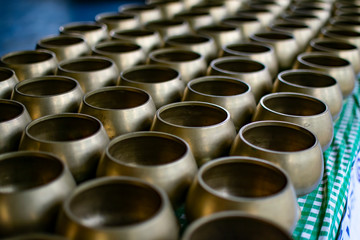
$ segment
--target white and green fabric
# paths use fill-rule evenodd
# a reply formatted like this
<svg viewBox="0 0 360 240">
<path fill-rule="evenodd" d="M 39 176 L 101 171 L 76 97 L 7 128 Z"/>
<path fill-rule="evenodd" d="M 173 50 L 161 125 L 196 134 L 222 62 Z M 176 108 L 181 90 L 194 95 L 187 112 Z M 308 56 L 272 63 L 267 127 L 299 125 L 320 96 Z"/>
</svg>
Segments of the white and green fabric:
<svg viewBox="0 0 360 240">
<path fill-rule="evenodd" d="M 350 175 L 353 163 L 357 153 L 360 136 L 360 93 L 359 84 L 356 84 L 353 94 L 345 100 L 340 117 L 334 124 L 334 138 L 332 143 L 328 150 L 324 153 L 325 167 L 324 172 L 324 176 L 321 183 L 315 191 L 297 200 L 301 208 L 302 215 L 293 234 L 293 239 L 336 239 L 338 234 L 343 214 L 345 209 L 347 197 Z"/>
</svg>

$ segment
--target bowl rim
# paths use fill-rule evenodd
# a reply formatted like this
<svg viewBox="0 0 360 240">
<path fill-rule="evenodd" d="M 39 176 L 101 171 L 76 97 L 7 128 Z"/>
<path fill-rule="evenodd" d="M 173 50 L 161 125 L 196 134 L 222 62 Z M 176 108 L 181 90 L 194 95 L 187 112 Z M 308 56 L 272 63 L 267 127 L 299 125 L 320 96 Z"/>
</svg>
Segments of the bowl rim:
<svg viewBox="0 0 360 240">
<path fill-rule="evenodd" d="M 62 209 L 67 217 L 72 221 L 81 226 L 88 228 L 93 228 L 99 230 L 108 230 L 112 231 L 116 230 L 120 231 L 125 229 L 129 229 L 136 228 L 149 224 L 149 222 L 154 222 L 159 215 L 160 217 L 162 213 L 165 212 L 170 205 L 170 201 L 167 196 L 164 190 L 159 187 L 155 185 L 138 178 L 125 176 L 107 176 L 93 179 L 85 182 L 81 184 L 73 191 L 70 194 L 63 202 Z M 135 184 L 139 186 L 144 187 L 151 190 L 158 195 L 161 201 L 158 211 L 154 213 L 154 215 L 144 221 L 139 222 L 131 224 L 125 226 L 97 227 L 99 226 L 94 227 L 83 224 L 80 220 L 70 209 L 70 205 L 73 199 L 78 195 L 90 189 L 104 185 L 109 184 L 114 184 L 118 183 L 131 185 Z"/>
</svg>

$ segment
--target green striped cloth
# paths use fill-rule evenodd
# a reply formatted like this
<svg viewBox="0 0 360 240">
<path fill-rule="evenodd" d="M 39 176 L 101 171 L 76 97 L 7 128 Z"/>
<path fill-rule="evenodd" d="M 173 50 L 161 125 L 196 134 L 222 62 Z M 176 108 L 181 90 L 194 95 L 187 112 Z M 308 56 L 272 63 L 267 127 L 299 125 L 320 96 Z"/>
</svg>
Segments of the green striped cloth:
<svg viewBox="0 0 360 240">
<path fill-rule="evenodd" d="M 293 234 L 293 239 L 336 239 L 343 214 L 345 210 L 349 182 L 351 169 L 357 152 L 360 135 L 360 90 L 358 82 L 352 95 L 348 97 L 344 104 L 340 117 L 334 124 L 334 139 L 329 149 L 324 153 L 325 165 L 324 177 L 318 188 L 311 193 L 303 197 L 297 199 L 302 211 L 302 215 Z"/>
</svg>

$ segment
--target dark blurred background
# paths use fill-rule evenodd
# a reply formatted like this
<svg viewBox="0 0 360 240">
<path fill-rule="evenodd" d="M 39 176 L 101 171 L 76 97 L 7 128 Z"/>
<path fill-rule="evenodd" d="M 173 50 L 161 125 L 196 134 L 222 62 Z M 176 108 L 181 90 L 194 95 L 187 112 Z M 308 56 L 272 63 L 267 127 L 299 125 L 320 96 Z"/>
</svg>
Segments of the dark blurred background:
<svg viewBox="0 0 360 240">
<path fill-rule="evenodd" d="M 118 7 L 124 4 L 133 3 L 145 3 L 141 0 L 134 0 L 130 1 L 116 0 L 0 0 L 0 56 L 13 51 L 34 49 L 37 41 L 44 37 L 49 35 L 58 34 L 58 28 L 67 23 L 78 21 L 94 21 L 95 15 L 105 12 L 114 12 L 118 11 Z"/>
</svg>

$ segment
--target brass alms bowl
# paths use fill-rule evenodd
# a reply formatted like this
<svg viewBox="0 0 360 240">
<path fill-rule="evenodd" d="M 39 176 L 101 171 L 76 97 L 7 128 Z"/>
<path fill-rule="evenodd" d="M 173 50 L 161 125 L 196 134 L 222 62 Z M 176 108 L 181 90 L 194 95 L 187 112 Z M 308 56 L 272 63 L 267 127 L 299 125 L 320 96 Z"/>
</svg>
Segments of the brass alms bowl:
<svg viewBox="0 0 360 240">
<path fill-rule="evenodd" d="M 186 217 L 191 221 L 219 212 L 232 210 L 241 211 L 250 215 L 270 220 L 281 226 L 289 232 L 293 231 L 300 216 L 299 208 L 293 186 L 287 174 L 277 166 L 269 162 L 251 157 L 225 157 L 208 162 L 202 166 L 197 175 L 190 188 L 185 207 Z"/>
<path fill-rule="evenodd" d="M 59 31 L 61 34 L 70 35 L 78 35 L 82 36 L 91 47 L 97 44 L 97 43 L 105 40 L 108 39 L 108 30 L 106 25 L 104 24 L 90 21 L 88 22 L 75 22 L 69 23 L 59 27 Z"/>
<path fill-rule="evenodd" d="M 271 162 L 277 165 L 286 171 L 289 176 L 298 196 L 304 195 L 310 193 L 317 187 L 321 180 L 323 175 L 324 163 L 322 151 L 319 142 L 314 134 L 301 126 L 286 122 L 276 121 L 259 121 L 243 126 L 240 130 L 232 145 L 230 155 L 257 157 Z"/>
<path fill-rule="evenodd" d="M 329 147 L 332 141 L 334 132 L 332 116 L 328 107 L 323 101 L 305 94 L 285 92 L 281 92 L 279 93 L 274 93 L 266 95 L 261 99 L 253 116 L 253 121 L 270 120 L 286 121 L 297 124 L 311 131 L 315 134 L 319 141 L 324 152 Z"/>
<path fill-rule="evenodd" d="M 274 83 L 273 88 L 273 92 L 292 92 L 310 95 L 321 100 L 326 103 L 330 111 L 334 121 L 337 119 L 342 109 L 343 102 L 343 98 L 340 87 L 335 79 L 329 75 L 319 71 L 300 69 L 293 69 L 278 73 L 278 77 Z"/>
<path fill-rule="evenodd" d="M 218 75 L 232 77 L 237 78 L 245 82 L 251 86 L 251 90 L 257 102 L 262 96 L 271 91 L 272 85 L 272 81 L 270 73 L 268 68 L 263 64 L 257 61 L 244 57 L 231 56 L 227 57 L 218 58 L 212 61 L 208 69 L 208 75 Z"/>
<path fill-rule="evenodd" d="M 78 81 L 84 93 L 106 86 L 110 86 L 118 84 L 119 75 L 119 71 L 115 63 L 110 59 L 105 57 L 97 56 L 88 56 L 86 57 L 81 57 L 73 59 L 60 62 L 56 71 L 56 75 L 59 75 L 71 77 Z"/>
<path fill-rule="evenodd" d="M 242 42 L 238 43 L 223 45 L 221 54 L 219 55 L 226 56 L 234 56 L 245 57 L 255 61 L 261 62 L 263 64 L 267 67 L 271 75 L 272 79 L 275 79 L 278 73 L 279 67 L 277 57 L 274 50 L 272 46 L 264 43 L 254 42 Z"/>
<path fill-rule="evenodd" d="M 162 47 L 162 40 L 159 33 L 156 31 L 151 30 L 147 29 L 137 28 L 133 28 L 135 29 L 120 30 L 112 31 L 110 33 L 112 39 L 125 41 L 129 41 L 137 44 L 142 47 L 142 48 L 147 56 L 152 50 Z"/>
<path fill-rule="evenodd" d="M 6 67 L 11 69 L 15 72 L 18 79 L 20 81 L 30 78 L 54 74 L 55 70 L 57 66 L 57 61 L 56 56 L 53 52 L 46 50 L 42 49 L 38 50 L 18 51 L 9 53 L 1 57 L 1 64 Z"/>
<path fill-rule="evenodd" d="M 148 62 L 152 64 L 159 64 L 169 66 L 179 71 L 181 75 L 181 79 L 185 82 L 189 82 L 192 79 L 200 76 L 205 75 L 207 66 L 205 58 L 200 54 L 193 51 L 174 48 L 164 48 L 162 49 L 155 50 L 150 53 L 148 58 Z"/>
<path fill-rule="evenodd" d="M 102 56 L 106 57 L 113 60 L 117 67 L 120 72 L 136 65 L 143 64 L 146 60 L 146 56 L 145 52 L 139 44 L 133 43 L 125 41 L 111 40 L 113 41 L 108 41 L 99 43 L 95 45 L 92 49 L 93 51 L 93 55 Z"/>
<path fill-rule="evenodd" d="M 256 107 L 255 99 L 251 91 L 251 87 L 246 83 L 238 79 L 224 76 L 208 76 L 194 79 L 189 82 L 185 90 L 183 100 L 186 101 L 200 101 L 213 103 L 223 107 L 229 111 L 232 120 L 237 130 L 238 129 L 250 121 Z"/>
<path fill-rule="evenodd" d="M 107 87 L 92 91 L 84 95 L 82 103 L 79 110 L 80 113 L 87 114 L 95 117 L 101 121 L 110 139 L 122 134 L 135 131 L 149 130 L 156 111 L 155 105 L 150 95 L 142 89 L 132 87 L 120 86 L 116 86 L 112 87 Z"/>
<path fill-rule="evenodd" d="M 273 47 L 278 60 L 279 68 L 281 70 L 283 70 L 291 68 L 300 50 L 296 41 L 295 37 L 290 33 L 270 31 L 263 31 L 252 34 L 250 37 L 251 40 L 257 42 L 269 44 Z"/>
<path fill-rule="evenodd" d="M 155 186 L 137 178 L 127 177 L 103 177 L 82 184 L 71 193 L 64 202 L 58 219 L 56 232 L 69 238 L 76 240 L 85 239 L 89 240 L 108 239 L 137 239 L 150 240 L 165 239 L 174 240 L 178 239 L 179 227 L 173 210 L 166 194 L 163 190 Z"/>
<path fill-rule="evenodd" d="M 108 30 L 109 32 L 113 30 L 121 30 L 132 29 L 138 27 L 140 27 L 140 22 L 139 17 L 129 13 L 119 12 L 108 12 L 106 13 L 101 13 L 96 15 L 95 18 L 96 22 L 102 23 L 106 25 L 107 25 Z"/>
<path fill-rule="evenodd" d="M 14 87 L 19 81 L 16 76 L 15 72 L 11 69 L 10 68 L 0 67 L 0 99 L 10 99 L 12 92 Z"/>
<path fill-rule="evenodd" d="M 304 52 L 306 53 L 298 54 L 296 62 L 294 65 L 294 69 L 307 69 L 316 70 L 324 72 L 328 74 L 336 79 L 341 89 L 344 98 L 350 95 L 354 89 L 355 85 L 356 78 L 354 69 L 349 61 L 334 54 L 321 52 Z"/>
<path fill-rule="evenodd" d="M 19 145 L 22 134 L 25 128 L 32 120 L 25 106 L 21 103 L 17 101 L 11 100 L 0 99 L 0 133 L 1 131 L 0 138 L 0 153 L 10 152 L 18 150 Z"/>
<path fill-rule="evenodd" d="M 56 114 L 43 117 L 36 119 L 26 126 L 21 140 L 19 150 L 42 151 L 52 153 L 57 156 L 66 163 L 77 182 L 81 182 L 94 177 L 99 159 L 108 143 L 109 139 L 103 126 L 99 120 L 91 116 L 77 113 L 65 113 L 61 114 Z"/>
<path fill-rule="evenodd" d="M 228 155 L 229 149 L 232 142 L 235 137 L 236 133 L 235 127 L 230 118 L 230 113 L 224 108 L 214 104 L 196 101 L 187 101 L 185 102 L 173 103 L 164 106 L 157 110 L 151 129 L 151 130 L 165 132 L 175 135 L 184 139 L 189 145 L 199 166 L 217 157 Z"/>
<path fill-rule="evenodd" d="M 272 222 L 273 221 L 258 217 L 252 216 L 246 213 L 238 211 L 225 211 L 223 212 L 215 213 L 209 216 L 198 219 L 188 226 L 184 234 L 181 239 L 184 240 L 201 240 L 205 239 L 209 240 L 228 239 L 257 239 L 288 240 L 292 239 L 289 233 L 283 230 L 283 228 Z"/>
<path fill-rule="evenodd" d="M 54 229 L 58 211 L 62 202 L 76 186 L 76 184 L 69 170 L 61 160 L 50 154 L 42 152 L 18 151 L 0 155 L 0 167 L 2 170 L 0 176 L 0 209 L 2 209 L 2 214 L 0 214 L 0 237 L 12 236 L 25 233 L 51 231 Z"/>
<path fill-rule="evenodd" d="M 193 34 L 189 33 L 191 34 L 185 34 L 169 37 L 165 39 L 165 46 L 179 48 L 192 51 L 197 52 L 204 56 L 207 62 L 209 62 L 218 56 L 218 52 L 217 47 L 213 38 L 212 37 L 198 34 Z"/>
<path fill-rule="evenodd" d="M 186 142 L 177 136 L 161 132 L 147 131 L 149 132 L 135 132 L 122 135 L 112 140 L 106 148 L 105 153 L 100 161 L 97 172 L 97 176 L 130 176 L 139 178 L 156 185 L 165 190 L 168 195 L 170 200 L 175 208 L 179 207 L 184 201 L 189 187 L 193 180 L 197 171 L 197 165 L 189 146 Z"/>
<path fill-rule="evenodd" d="M 83 37 L 74 35 L 73 36 L 69 35 L 54 35 L 43 38 L 37 42 L 36 49 L 46 49 L 55 53 L 57 60 L 60 61 L 88 55 L 91 53 L 91 49 Z"/>
<path fill-rule="evenodd" d="M 69 112 L 77 113 L 83 96 L 83 92 L 78 82 L 73 78 L 62 76 L 45 76 L 25 80 L 15 85 L 12 96 L 12 99 L 20 102 L 24 104 L 30 115 L 33 120 L 43 116 L 60 113 Z"/>
<path fill-rule="evenodd" d="M 181 79 L 180 73 L 176 70 L 168 66 L 148 64 L 146 65 L 136 66 L 128 69 L 121 72 L 120 77 L 120 85 L 124 86 L 128 86 L 140 88 L 144 90 L 150 94 L 157 108 L 170 103 L 180 101 L 184 91 L 185 87 L 185 83 Z"/>
</svg>

